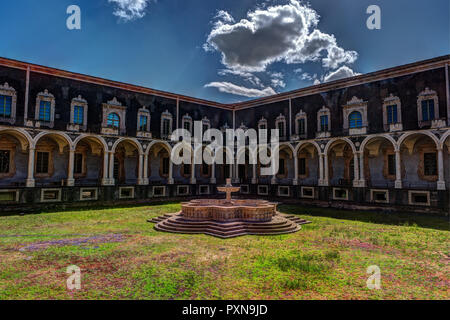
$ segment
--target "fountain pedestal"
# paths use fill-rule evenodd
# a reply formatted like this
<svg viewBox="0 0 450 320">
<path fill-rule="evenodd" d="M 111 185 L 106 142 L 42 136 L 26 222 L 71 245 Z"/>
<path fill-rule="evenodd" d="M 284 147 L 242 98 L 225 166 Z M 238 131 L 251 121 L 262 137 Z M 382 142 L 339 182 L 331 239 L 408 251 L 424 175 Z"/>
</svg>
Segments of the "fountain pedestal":
<svg viewBox="0 0 450 320">
<path fill-rule="evenodd" d="M 148 220 L 151 222 L 156 222 L 155 229 L 160 231 L 184 233 L 202 233 L 224 238 L 228 238 L 248 234 L 269 235 L 295 232 L 300 230 L 300 225 L 309 222 L 296 216 L 289 216 L 278 213 L 276 209 L 277 204 L 265 200 L 237 199 L 233 200 L 231 197 L 231 192 L 238 192 L 241 188 L 232 186 L 230 179 L 227 179 L 227 184 L 222 187 L 218 187 L 217 190 L 226 193 L 226 199 L 197 199 L 182 203 L 180 212 L 172 215 L 167 215 Z"/>
</svg>

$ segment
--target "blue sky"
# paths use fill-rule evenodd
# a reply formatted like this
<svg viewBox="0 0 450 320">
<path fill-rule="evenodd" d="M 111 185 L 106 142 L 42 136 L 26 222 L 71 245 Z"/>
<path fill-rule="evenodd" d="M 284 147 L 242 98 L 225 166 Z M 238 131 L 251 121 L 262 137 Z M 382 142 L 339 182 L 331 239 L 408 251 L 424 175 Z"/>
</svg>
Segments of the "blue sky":
<svg viewBox="0 0 450 320">
<path fill-rule="evenodd" d="M 308 3 L 295 0 L 273 1 L 247 0 L 68 0 L 16 0 L 2 2 L 0 17 L 3 41 L 0 41 L 0 56 L 140 85 L 181 94 L 228 103 L 291 90 L 342 77 L 365 73 L 450 53 L 450 2 L 446 0 L 421 1 L 405 0 L 338 0 L 313 0 Z M 66 9 L 73 3 L 81 8 L 81 30 L 68 30 L 66 26 Z M 381 30 L 370 30 L 366 27 L 367 7 L 374 4 L 381 8 Z"/>
</svg>

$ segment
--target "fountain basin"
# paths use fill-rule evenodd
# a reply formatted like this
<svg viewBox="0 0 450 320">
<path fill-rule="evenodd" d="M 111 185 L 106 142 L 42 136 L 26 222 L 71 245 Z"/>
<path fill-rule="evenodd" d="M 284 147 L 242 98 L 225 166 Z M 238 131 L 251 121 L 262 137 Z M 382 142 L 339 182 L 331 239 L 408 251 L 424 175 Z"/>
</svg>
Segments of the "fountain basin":
<svg viewBox="0 0 450 320">
<path fill-rule="evenodd" d="M 221 222 L 243 221 L 256 222 L 264 222 L 271 221 L 273 216 L 276 214 L 276 203 L 272 203 L 265 200 L 232 200 L 231 202 L 221 199 L 198 199 L 182 203 L 182 209 L 180 215 L 187 220 L 198 221 L 211 220 Z"/>
</svg>

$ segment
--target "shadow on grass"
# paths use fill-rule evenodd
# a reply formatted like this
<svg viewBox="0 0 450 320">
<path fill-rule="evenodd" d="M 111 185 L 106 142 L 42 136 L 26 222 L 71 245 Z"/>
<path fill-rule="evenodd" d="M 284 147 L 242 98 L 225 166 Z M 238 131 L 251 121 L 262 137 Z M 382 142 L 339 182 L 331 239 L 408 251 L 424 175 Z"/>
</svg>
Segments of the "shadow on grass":
<svg viewBox="0 0 450 320">
<path fill-rule="evenodd" d="M 356 221 L 367 222 L 378 224 L 392 225 L 415 226 L 440 230 L 450 231 L 450 217 L 433 216 L 424 214 L 400 212 L 396 213 L 377 211 L 346 210 L 340 209 L 326 208 L 308 207 L 297 205 L 284 204 L 278 206 L 278 210 L 283 213 L 299 215 L 306 215 Z"/>
</svg>

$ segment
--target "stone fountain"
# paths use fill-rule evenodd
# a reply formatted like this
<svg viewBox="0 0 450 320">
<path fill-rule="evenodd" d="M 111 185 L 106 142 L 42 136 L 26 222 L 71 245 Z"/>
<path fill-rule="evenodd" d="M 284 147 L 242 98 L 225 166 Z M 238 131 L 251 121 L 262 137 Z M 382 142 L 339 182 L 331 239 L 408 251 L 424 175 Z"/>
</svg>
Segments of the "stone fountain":
<svg viewBox="0 0 450 320">
<path fill-rule="evenodd" d="M 277 204 L 266 200 L 236 199 L 231 199 L 231 193 L 240 191 L 240 187 L 232 186 L 231 179 L 227 179 L 225 186 L 217 187 L 218 191 L 226 194 L 226 199 L 197 199 L 182 203 L 180 212 L 173 214 L 167 214 L 148 221 L 155 223 L 155 230 L 162 231 L 180 233 L 201 233 L 216 236 L 222 238 L 229 238 L 247 234 L 258 235 L 270 235 L 290 233 L 300 230 L 300 224 L 310 223 L 296 216 L 282 214 L 276 211 Z"/>
</svg>

